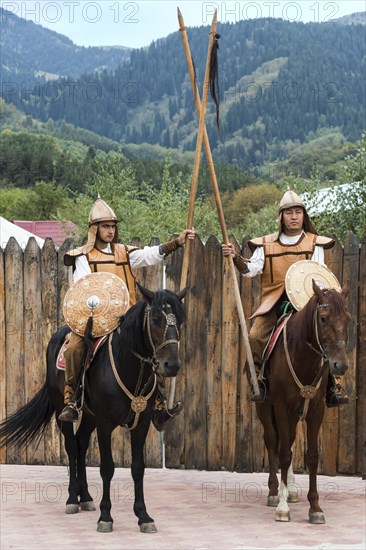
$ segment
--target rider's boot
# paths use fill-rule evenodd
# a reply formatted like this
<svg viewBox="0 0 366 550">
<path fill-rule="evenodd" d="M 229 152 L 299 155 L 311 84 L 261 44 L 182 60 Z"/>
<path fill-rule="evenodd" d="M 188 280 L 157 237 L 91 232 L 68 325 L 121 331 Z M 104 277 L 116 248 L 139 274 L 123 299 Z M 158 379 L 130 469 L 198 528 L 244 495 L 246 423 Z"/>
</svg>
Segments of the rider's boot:
<svg viewBox="0 0 366 550">
<path fill-rule="evenodd" d="M 258 383 L 259 391 L 259 396 L 254 393 L 253 385 L 251 385 L 251 391 L 250 400 L 254 402 L 261 402 L 265 401 L 267 394 L 267 386 L 264 376 L 263 378 L 262 367 L 260 366 L 255 365 L 257 379 Z"/>
<path fill-rule="evenodd" d="M 180 413 L 183 408 L 183 402 L 179 401 L 170 409 L 168 409 L 167 404 L 167 400 L 165 394 L 165 383 L 164 379 L 160 379 L 158 383 L 158 389 L 156 399 L 155 406 L 152 417 L 152 422 L 155 428 L 160 432 L 164 430 L 169 421 Z"/>
<path fill-rule="evenodd" d="M 329 373 L 328 378 L 326 394 L 326 406 L 329 408 L 340 406 L 340 405 L 349 403 L 349 397 L 346 393 L 345 389 L 339 384 L 334 376 Z"/>
<path fill-rule="evenodd" d="M 64 402 L 65 406 L 58 418 L 60 421 L 67 422 L 75 422 L 79 419 L 79 414 L 76 403 L 74 399 L 75 389 L 69 384 L 65 382 L 64 397 Z"/>
</svg>

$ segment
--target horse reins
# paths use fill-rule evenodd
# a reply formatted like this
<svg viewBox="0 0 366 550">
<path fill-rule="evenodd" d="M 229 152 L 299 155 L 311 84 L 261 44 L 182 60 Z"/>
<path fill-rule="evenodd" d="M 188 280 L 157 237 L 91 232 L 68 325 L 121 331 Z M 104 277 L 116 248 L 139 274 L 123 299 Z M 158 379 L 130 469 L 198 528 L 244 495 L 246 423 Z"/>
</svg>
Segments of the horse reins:
<svg viewBox="0 0 366 550">
<path fill-rule="evenodd" d="M 144 357 L 134 351 L 131 352 L 140 360 L 141 366 L 138 381 L 135 390 L 134 396 L 123 383 L 119 375 L 115 364 L 112 347 L 112 343 L 113 333 L 110 333 L 108 341 L 109 357 L 114 375 L 119 386 L 131 401 L 131 409 L 135 413 L 135 417 L 132 427 L 127 426 L 131 412 L 129 414 L 125 422 L 126 429 L 131 430 L 135 429 L 138 423 L 140 414 L 146 409 L 147 403 L 155 391 L 157 383 L 157 378 L 156 371 L 158 364 L 156 357 L 157 353 L 167 345 L 174 343 L 179 343 L 179 330 L 177 324 L 176 316 L 172 313 L 168 313 L 162 312 L 166 320 L 166 324 L 163 336 L 163 342 L 157 346 L 154 343 L 151 332 L 151 306 L 146 306 L 144 318 L 144 326 L 147 325 L 147 331 L 150 343 L 153 353 L 152 357 Z M 145 384 L 141 391 L 139 390 L 142 380 L 142 376 L 145 363 L 152 365 L 153 372 Z M 169 326 L 174 326 L 178 339 L 165 339 L 167 332 Z M 153 387 L 147 395 L 143 395 L 152 379 L 153 380 Z"/>
</svg>

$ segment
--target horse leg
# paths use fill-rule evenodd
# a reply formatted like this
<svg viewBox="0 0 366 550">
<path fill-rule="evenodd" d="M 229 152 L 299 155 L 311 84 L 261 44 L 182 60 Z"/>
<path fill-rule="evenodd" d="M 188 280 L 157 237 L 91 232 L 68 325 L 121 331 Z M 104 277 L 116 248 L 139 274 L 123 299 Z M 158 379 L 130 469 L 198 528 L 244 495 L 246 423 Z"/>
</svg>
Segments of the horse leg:
<svg viewBox="0 0 366 550">
<path fill-rule="evenodd" d="M 319 497 L 317 489 L 318 448 L 318 435 L 323 417 L 323 415 L 318 412 L 307 419 L 307 449 L 305 457 L 306 461 L 306 465 L 309 473 L 309 489 L 307 497 L 310 504 L 309 515 L 309 522 L 313 524 L 321 524 L 325 523 L 325 519 L 323 511 L 319 505 Z"/>
<path fill-rule="evenodd" d="M 66 503 L 65 514 L 76 514 L 79 510 L 79 487 L 77 473 L 78 451 L 78 447 L 77 440 L 73 432 L 73 427 L 71 423 L 58 423 L 61 429 L 65 440 L 65 448 L 68 456 L 69 466 L 69 483 L 68 490 L 69 496 Z"/>
<path fill-rule="evenodd" d="M 84 413 L 82 422 L 77 433 L 78 447 L 77 474 L 79 487 L 80 505 L 81 510 L 86 511 L 95 511 L 96 509 L 92 498 L 88 490 L 86 471 L 86 455 L 89 445 L 91 434 L 95 427 L 94 423 L 87 420 Z"/>
<path fill-rule="evenodd" d="M 267 506 L 276 507 L 279 501 L 278 492 L 278 486 L 279 486 L 277 474 L 278 468 L 278 435 L 273 423 L 272 414 L 272 406 L 266 402 L 256 403 L 257 414 L 264 430 L 264 441 L 268 453 L 269 469 L 269 474 L 268 483 L 269 493 L 267 499 Z"/>
<path fill-rule="evenodd" d="M 291 503 L 295 503 L 299 502 L 298 488 L 297 487 L 295 482 L 295 478 L 293 470 L 292 462 L 292 460 L 287 473 L 288 496 L 287 501 Z M 293 454 L 293 447 L 292 449 L 291 448 Z"/>
<path fill-rule="evenodd" d="M 290 521 L 290 510 L 288 504 L 289 495 L 288 482 L 288 472 L 292 462 L 292 445 L 295 438 L 296 430 L 296 423 L 290 421 L 290 427 L 287 410 L 276 411 L 277 424 L 282 427 L 279 433 L 279 461 L 281 472 L 281 478 L 279 494 L 279 502 L 276 510 L 275 517 L 276 521 L 280 521 L 285 522 Z"/>
<path fill-rule="evenodd" d="M 131 472 L 134 483 L 134 491 L 135 497 L 133 510 L 138 519 L 138 524 L 142 533 L 155 533 L 157 530 L 153 519 L 148 515 L 144 499 L 143 481 L 145 469 L 143 450 L 149 426 L 149 424 L 146 425 L 142 423 L 135 429 L 131 433 L 131 449 L 132 455 Z"/>
<path fill-rule="evenodd" d="M 103 423 L 97 425 L 97 432 L 100 455 L 100 474 L 102 478 L 103 486 L 103 492 L 100 504 L 100 516 L 98 520 L 97 529 L 98 532 L 111 532 L 113 529 L 113 520 L 111 514 L 110 486 L 114 471 L 114 465 L 111 447 L 111 440 L 112 428 L 108 422 L 104 421 Z"/>
</svg>

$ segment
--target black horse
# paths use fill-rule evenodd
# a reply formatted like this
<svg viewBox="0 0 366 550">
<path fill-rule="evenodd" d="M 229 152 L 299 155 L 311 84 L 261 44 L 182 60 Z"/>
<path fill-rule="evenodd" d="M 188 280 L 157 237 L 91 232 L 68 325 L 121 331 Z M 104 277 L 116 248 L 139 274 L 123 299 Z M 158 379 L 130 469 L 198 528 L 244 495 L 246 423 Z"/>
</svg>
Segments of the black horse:
<svg viewBox="0 0 366 550">
<path fill-rule="evenodd" d="M 180 368 L 179 355 L 179 341 L 180 327 L 185 317 L 182 300 L 186 293 L 185 289 L 177 293 L 167 290 L 161 290 L 154 293 L 140 286 L 144 298 L 128 310 L 117 329 L 109 335 L 108 340 L 97 352 L 84 379 L 85 391 L 83 413 L 76 435 L 72 424 L 57 422 L 65 438 L 65 445 L 69 461 L 69 495 L 66 505 L 66 513 L 75 513 L 79 510 L 96 510 L 88 489 L 85 460 L 92 432 L 96 427 L 100 454 L 100 473 L 104 484 L 97 530 L 101 532 L 112 532 L 113 520 L 111 514 L 110 485 L 115 470 L 111 449 L 111 434 L 118 425 L 131 429 L 131 446 L 132 456 L 131 471 L 134 482 L 134 510 L 141 532 L 156 532 L 154 521 L 147 512 L 144 500 L 143 481 L 145 467 L 143 455 L 143 450 L 151 419 L 157 390 L 157 376 L 168 377 L 175 376 Z M 52 336 L 47 349 L 47 375 L 45 384 L 31 401 L 1 423 L 0 428 L 1 445 L 24 445 L 41 436 L 54 413 L 58 416 L 63 408 L 64 373 L 56 368 L 57 356 L 69 328 L 65 325 Z"/>
</svg>

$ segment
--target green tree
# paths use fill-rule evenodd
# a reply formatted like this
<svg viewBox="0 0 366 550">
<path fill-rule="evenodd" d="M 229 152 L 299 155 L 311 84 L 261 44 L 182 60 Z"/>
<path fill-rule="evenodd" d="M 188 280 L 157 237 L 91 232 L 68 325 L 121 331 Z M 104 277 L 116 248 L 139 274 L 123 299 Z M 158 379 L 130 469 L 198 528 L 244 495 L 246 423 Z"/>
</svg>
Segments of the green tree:
<svg viewBox="0 0 366 550">
<path fill-rule="evenodd" d="M 264 235 L 273 233 L 278 229 L 277 225 L 278 211 L 278 204 L 271 204 L 271 205 L 262 207 L 259 211 L 249 213 L 247 217 L 242 219 L 235 228 L 233 232 L 239 240 L 245 236 L 249 236 L 255 238 Z"/>
<path fill-rule="evenodd" d="M 0 215 L 8 219 L 37 220 L 62 219 L 67 220 L 69 210 L 72 209 L 73 201 L 69 198 L 65 189 L 54 184 L 41 181 L 34 186 L 24 189 L 13 187 L 8 187 L 3 189 L 0 194 Z"/>
<path fill-rule="evenodd" d="M 232 194 L 228 194 L 224 195 L 223 202 L 228 223 L 230 227 L 240 228 L 246 225 L 245 219 L 252 213 L 258 212 L 267 205 L 278 204 L 283 192 L 273 185 L 265 183 L 260 183 L 262 184 L 248 186 L 241 189 Z"/>
<path fill-rule="evenodd" d="M 359 240 L 362 240 L 366 234 L 366 133 L 364 133 L 361 140 L 357 145 L 357 149 L 354 155 L 348 155 L 345 159 L 345 163 L 343 168 L 347 184 L 333 186 L 330 191 L 332 199 L 331 202 L 326 209 L 313 217 L 318 231 L 328 235 L 335 234 L 341 242 L 345 239 L 349 232 L 353 232 L 357 236 Z M 309 203 L 316 207 L 317 201 L 317 196 L 316 192 L 319 186 L 313 185 L 311 194 L 309 192 Z"/>
</svg>

